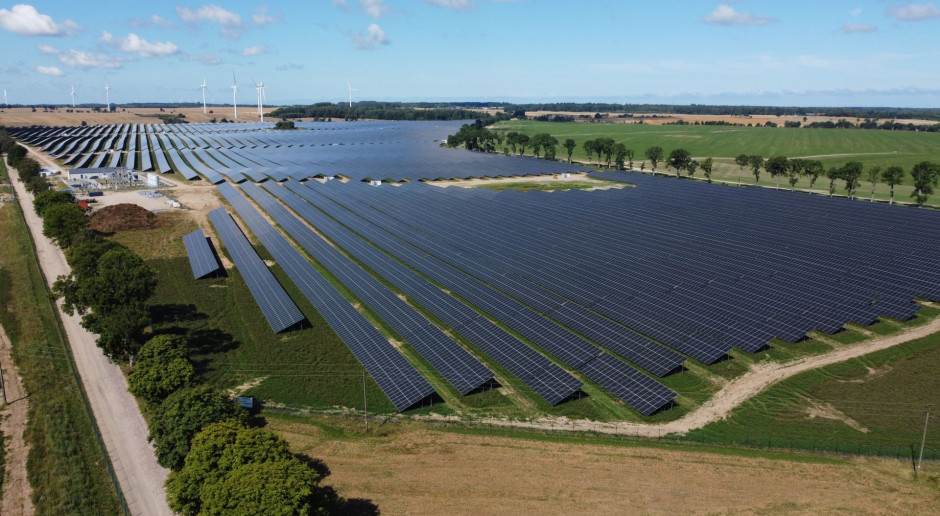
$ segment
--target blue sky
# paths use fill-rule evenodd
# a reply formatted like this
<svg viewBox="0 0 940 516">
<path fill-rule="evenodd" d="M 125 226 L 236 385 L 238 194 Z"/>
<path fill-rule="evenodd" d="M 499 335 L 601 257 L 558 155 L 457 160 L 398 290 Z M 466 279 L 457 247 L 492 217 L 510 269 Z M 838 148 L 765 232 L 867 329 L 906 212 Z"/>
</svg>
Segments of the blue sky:
<svg viewBox="0 0 940 516">
<path fill-rule="evenodd" d="M 354 99 L 383 100 L 588 101 L 847 106 L 940 107 L 940 8 L 933 2 L 874 0 L 761 1 L 667 0 L 656 1 L 568 0 L 311 0 L 285 2 L 231 1 L 213 3 L 59 0 L 0 4 L 0 87 L 7 89 L 10 103 L 68 103 L 70 86 L 74 83 L 78 102 L 104 102 L 104 80 L 109 80 L 113 102 L 157 102 L 196 101 L 205 74 L 211 101 L 230 104 L 233 69 L 239 84 L 239 104 L 255 102 L 252 80 L 264 81 L 269 104 L 345 100 L 347 78 L 355 89 Z"/>
</svg>

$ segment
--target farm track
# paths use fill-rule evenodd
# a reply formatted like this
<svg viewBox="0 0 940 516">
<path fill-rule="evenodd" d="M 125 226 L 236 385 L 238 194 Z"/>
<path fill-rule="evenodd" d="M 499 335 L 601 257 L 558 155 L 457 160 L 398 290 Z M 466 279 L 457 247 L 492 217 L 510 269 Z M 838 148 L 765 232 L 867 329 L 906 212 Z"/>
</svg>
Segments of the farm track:
<svg viewBox="0 0 940 516">
<path fill-rule="evenodd" d="M 525 428 L 547 430 L 558 429 L 644 437 L 660 437 L 670 434 L 682 435 L 710 424 L 724 419 L 736 408 L 772 385 L 804 372 L 853 359 L 927 336 L 940 330 L 940 317 L 925 325 L 905 330 L 897 334 L 874 338 L 856 345 L 845 346 L 826 353 L 781 363 L 773 362 L 754 364 L 747 373 L 729 382 L 702 405 L 677 420 L 662 424 L 622 422 L 598 422 L 586 420 L 570 420 L 562 418 L 540 418 L 527 421 L 520 421 L 501 418 L 482 418 L 477 422 L 493 426 Z"/>
<path fill-rule="evenodd" d="M 169 472 L 157 464 L 153 447 L 147 440 L 147 426 L 134 398 L 127 390 L 127 382 L 120 368 L 105 357 L 96 344 L 97 336 L 82 328 L 80 315 L 70 316 L 57 309 L 99 429 L 121 488 L 133 515 L 172 515 L 167 505 L 163 484 Z M 35 213 L 32 205 L 33 195 L 28 193 L 20 181 L 17 170 L 8 166 L 9 174 L 36 248 L 37 259 L 50 285 L 60 275 L 67 275 L 70 270 L 63 252 L 42 234 L 42 221 Z M 30 156 L 43 158 L 31 151 Z"/>
</svg>

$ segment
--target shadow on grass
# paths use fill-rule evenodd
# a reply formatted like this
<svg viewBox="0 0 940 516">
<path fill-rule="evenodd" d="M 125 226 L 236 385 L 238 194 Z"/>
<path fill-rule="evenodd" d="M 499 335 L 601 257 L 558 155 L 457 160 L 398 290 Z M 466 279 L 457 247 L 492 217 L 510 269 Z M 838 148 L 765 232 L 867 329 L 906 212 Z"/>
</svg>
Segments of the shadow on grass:
<svg viewBox="0 0 940 516">
<path fill-rule="evenodd" d="M 208 316 L 199 312 L 194 304 L 158 304 L 150 307 L 150 315 L 154 324 L 162 324 L 188 322 L 206 320 Z"/>
<path fill-rule="evenodd" d="M 328 514 L 344 516 L 376 516 L 380 514 L 378 506 L 368 499 L 356 498 L 345 498 L 338 495 L 332 486 L 322 485 L 317 488 Z M 295 456 L 318 474 L 321 482 L 332 473 L 328 466 L 319 459 L 301 454 Z"/>
</svg>

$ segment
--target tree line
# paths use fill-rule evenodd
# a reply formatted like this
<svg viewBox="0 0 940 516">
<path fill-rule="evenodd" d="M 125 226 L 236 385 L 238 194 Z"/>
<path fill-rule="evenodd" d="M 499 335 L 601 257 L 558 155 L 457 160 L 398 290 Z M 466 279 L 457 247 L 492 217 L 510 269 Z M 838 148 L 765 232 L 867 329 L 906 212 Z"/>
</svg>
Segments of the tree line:
<svg viewBox="0 0 940 516">
<path fill-rule="evenodd" d="M 49 190 L 51 187 L 47 181 L 41 177 L 41 167 L 39 163 L 28 156 L 28 152 L 26 148 L 18 143 L 4 130 L 0 130 L 0 149 L 6 155 L 8 164 L 19 172 L 20 180 L 28 191 L 34 194 Z"/>
<path fill-rule="evenodd" d="M 157 286 L 156 272 L 129 248 L 108 239 L 88 228 L 88 218 L 67 192 L 45 191 L 34 197 L 33 208 L 43 220 L 43 232 L 64 250 L 71 273 L 57 278 L 52 289 L 55 296 L 62 299 L 64 312 L 82 314 L 81 326 L 99 335 L 97 345 L 113 362 L 132 364 L 127 389 L 141 401 L 141 407 L 148 415 L 148 439 L 153 442 L 158 463 L 172 471 L 166 482 L 168 502 L 173 511 L 184 515 L 241 513 L 248 514 L 318 514 L 343 511 L 347 501 L 319 482 L 329 471 L 320 462 L 291 453 L 285 440 L 266 429 L 226 393 L 201 382 L 191 358 L 192 343 L 184 336 L 152 333 L 148 301 Z M 375 506 L 358 506 L 376 512 Z"/>
<path fill-rule="evenodd" d="M 781 156 L 766 158 L 759 155 L 740 154 L 733 159 L 743 173 L 746 167 L 754 175 L 755 184 L 759 182 L 762 171 L 769 173 L 779 189 L 780 180 L 786 177 L 792 190 L 802 177 L 809 178 L 811 188 L 822 175 L 829 179 L 829 195 L 834 195 L 836 181 L 844 181 L 849 198 L 853 198 L 863 176 L 871 185 L 871 198 L 873 202 L 876 185 L 880 182 L 890 186 L 890 203 L 893 204 L 895 186 L 902 183 L 905 173 L 904 168 L 897 166 L 886 167 L 872 166 L 866 172 L 861 162 L 849 162 L 841 167 L 831 167 L 827 170 L 821 161 Z M 448 136 L 445 145 L 486 152 L 496 152 L 500 147 L 505 155 L 523 155 L 528 147 L 536 158 L 555 160 L 559 140 L 546 132 L 530 136 L 514 131 L 506 132 L 489 130 L 483 121 L 478 120 L 472 124 L 464 124 L 456 134 Z M 661 146 L 652 146 L 644 150 L 643 155 L 650 164 L 652 172 L 663 162 L 676 171 L 676 176 L 692 177 L 700 168 L 707 181 L 711 183 L 714 160 L 710 157 L 700 162 L 692 157 L 687 149 L 674 149 L 667 156 Z M 634 169 L 635 151 L 610 138 L 599 138 L 583 141 L 582 147 L 591 164 L 602 166 L 619 169 Z M 940 178 L 940 165 L 925 161 L 914 166 L 911 171 L 914 189 L 912 195 L 917 205 L 923 205 L 933 192 Z M 567 160 L 570 164 L 577 142 L 569 137 L 561 144 L 567 152 Z M 643 161 L 639 169 L 645 172 L 647 162 Z"/>
<path fill-rule="evenodd" d="M 300 105 L 280 107 L 272 112 L 269 116 L 287 119 L 303 118 L 356 120 L 365 119 L 407 121 L 438 121 L 483 119 L 488 125 L 497 121 L 510 119 L 508 115 L 498 112 L 495 116 L 462 108 L 440 108 L 418 109 L 391 104 L 357 103 L 350 107 L 344 103 L 319 103 L 312 105 Z"/>
</svg>

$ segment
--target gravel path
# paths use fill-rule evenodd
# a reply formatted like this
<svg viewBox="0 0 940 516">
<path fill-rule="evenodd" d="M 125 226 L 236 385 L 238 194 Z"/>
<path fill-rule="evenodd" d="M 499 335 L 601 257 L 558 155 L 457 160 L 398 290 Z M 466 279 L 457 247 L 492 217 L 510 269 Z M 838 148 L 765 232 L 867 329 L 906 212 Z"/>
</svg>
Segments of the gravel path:
<svg viewBox="0 0 940 516">
<path fill-rule="evenodd" d="M 153 447 L 147 440 L 147 426 L 132 395 L 127 390 L 127 382 L 119 367 L 108 360 L 95 345 L 97 337 L 80 326 L 80 316 L 70 316 L 58 310 L 82 380 L 120 485 L 133 515 L 170 515 L 163 486 L 169 471 L 157 464 Z M 67 274 L 69 269 L 63 252 L 42 234 L 42 221 L 35 213 L 32 206 L 33 196 L 26 191 L 15 169 L 8 167 L 10 177 L 34 240 L 40 264 L 50 285 L 57 276 Z M 49 161 L 31 150 L 30 155 L 42 163 Z"/>
</svg>

